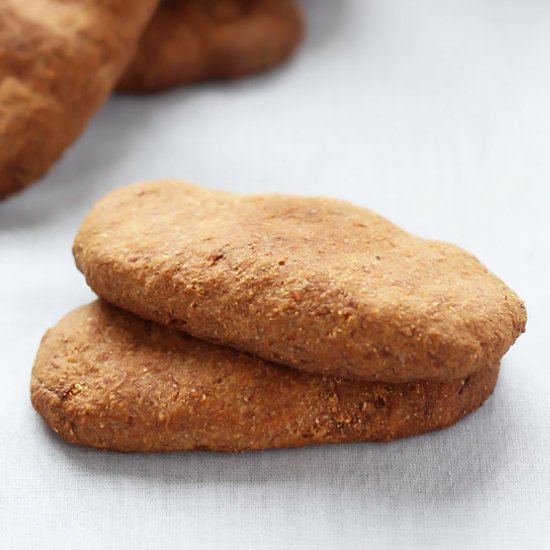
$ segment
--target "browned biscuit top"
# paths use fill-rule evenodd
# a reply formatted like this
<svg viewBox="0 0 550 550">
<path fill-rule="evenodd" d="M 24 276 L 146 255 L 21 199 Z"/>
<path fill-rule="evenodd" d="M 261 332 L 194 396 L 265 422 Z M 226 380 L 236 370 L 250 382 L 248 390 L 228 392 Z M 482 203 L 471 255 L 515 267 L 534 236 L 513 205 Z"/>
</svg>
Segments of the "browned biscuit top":
<svg viewBox="0 0 550 550">
<path fill-rule="evenodd" d="M 493 390 L 498 374 L 498 366 L 492 366 L 460 380 L 449 382 L 418 382 L 396 385 L 373 382 L 349 381 L 307 374 L 268 363 L 228 348 L 212 345 L 140 319 L 99 301 L 73 311 L 43 338 L 32 373 L 31 392 L 33 405 L 54 430 L 70 442 L 96 447 L 128 451 L 157 451 L 203 449 L 232 451 L 368 440 L 387 440 L 446 427 L 479 406 Z"/>
<path fill-rule="evenodd" d="M 397 382 L 420 379 L 448 380 L 496 364 L 525 327 L 526 311 L 520 299 L 474 257 L 454 245 L 415 238 L 374 213 L 343 201 L 280 195 L 249 196 L 207 189 L 175 181 L 152 181 L 117 190 L 100 201 L 83 222 L 74 244 L 75 261 L 94 291 L 104 299 L 142 317 L 181 329 L 199 338 L 219 342 L 298 369 L 324 374 Z"/>
<path fill-rule="evenodd" d="M 134 57 L 118 85 L 118 90 L 130 92 L 150 92 L 205 79 L 236 78 L 271 68 L 288 58 L 300 42 L 303 34 L 303 21 L 301 12 L 294 0 L 170 0 L 162 3 L 141 39 Z"/>
<path fill-rule="evenodd" d="M 71 2 L 63 2 L 52 0 L 6 0 L 0 4 L 0 199 L 17 191 L 39 177 L 57 160 L 64 150 L 79 134 L 89 118 L 108 96 L 133 52 L 137 40 L 159 0 L 82 0 Z"/>
</svg>

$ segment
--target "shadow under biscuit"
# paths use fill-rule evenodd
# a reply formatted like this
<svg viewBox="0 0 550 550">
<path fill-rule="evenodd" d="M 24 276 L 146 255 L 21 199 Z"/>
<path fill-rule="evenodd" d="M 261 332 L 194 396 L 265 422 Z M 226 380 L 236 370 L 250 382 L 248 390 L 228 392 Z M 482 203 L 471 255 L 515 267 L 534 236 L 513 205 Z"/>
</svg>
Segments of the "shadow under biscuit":
<svg viewBox="0 0 550 550">
<path fill-rule="evenodd" d="M 307 29 L 306 38 L 304 46 L 305 49 L 318 49 L 328 47 L 333 40 L 337 40 L 340 36 L 346 32 L 346 20 L 350 14 L 349 5 L 348 0 L 300 0 L 299 3 L 304 13 L 305 19 L 307 22 Z M 365 32 L 368 32 L 369 21 L 363 21 L 362 23 L 365 27 Z M 369 3 L 372 0 L 362 0 Z"/>
<path fill-rule="evenodd" d="M 509 461 L 512 451 L 511 440 L 503 436 L 502 420 L 510 406 L 510 396 L 498 387 L 494 394 L 480 409 L 446 430 L 386 443 L 372 442 L 272 450 L 241 454 L 213 453 L 198 451 L 190 453 L 126 454 L 72 446 L 61 439 L 40 419 L 36 419 L 41 436 L 61 461 L 68 463 L 76 476 L 84 474 L 99 482 L 108 484 L 121 479 L 137 483 L 147 492 L 160 485 L 172 487 L 177 493 L 197 484 L 210 487 L 229 485 L 239 487 L 285 487 L 316 492 L 334 491 L 340 498 L 360 492 L 383 507 L 391 508 L 396 499 L 417 500 L 429 509 L 437 507 L 443 503 L 458 502 L 471 495 L 483 492 L 499 478 L 502 467 Z M 508 417 L 511 424 L 505 430 L 520 434 L 522 430 L 514 417 Z"/>
</svg>

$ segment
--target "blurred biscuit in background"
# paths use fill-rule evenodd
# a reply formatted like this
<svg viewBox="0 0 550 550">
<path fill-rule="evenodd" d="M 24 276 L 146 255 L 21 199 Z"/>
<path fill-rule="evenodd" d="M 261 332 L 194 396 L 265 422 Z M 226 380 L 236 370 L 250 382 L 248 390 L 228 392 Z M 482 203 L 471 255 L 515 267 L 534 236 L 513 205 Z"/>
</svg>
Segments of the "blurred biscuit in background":
<svg viewBox="0 0 550 550">
<path fill-rule="evenodd" d="M 303 31 L 303 20 L 301 12 L 294 0 L 164 0 L 142 37 L 135 55 L 117 87 L 119 91 L 136 93 L 157 91 L 205 79 L 231 79 L 266 70 L 281 63 L 292 54 L 302 39 Z"/>
<path fill-rule="evenodd" d="M 83 130 L 88 120 L 106 100 L 134 52 L 135 45 L 158 4 L 158 0 L 84 0 L 76 2 L 61 2 L 54 0 L 6 0 L 0 7 L 0 199 L 17 192 L 43 175 L 58 159 Z"/>
</svg>

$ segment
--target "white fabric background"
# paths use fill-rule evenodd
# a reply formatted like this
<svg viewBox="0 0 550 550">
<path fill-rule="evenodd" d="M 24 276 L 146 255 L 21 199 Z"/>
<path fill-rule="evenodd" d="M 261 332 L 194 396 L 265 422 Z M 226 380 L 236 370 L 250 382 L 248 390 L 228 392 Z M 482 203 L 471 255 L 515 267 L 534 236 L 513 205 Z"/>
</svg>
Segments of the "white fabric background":
<svg viewBox="0 0 550 550">
<path fill-rule="evenodd" d="M 190 548 L 410 548 L 550 548 L 550 372 L 547 349 L 550 336 L 550 2 L 540 0 L 302 0 L 309 19 L 309 35 L 296 61 L 274 73 L 230 84 L 197 86 L 146 99 L 116 98 L 105 107 L 78 142 L 42 183 L 0 206 L 0 548 L 161 549 Z M 352 200 L 376 210 L 419 235 L 452 241 L 475 253 L 525 299 L 529 313 L 528 331 L 506 357 L 496 393 L 480 411 L 444 432 L 388 444 L 363 444 L 229 456 L 203 453 L 148 456 L 105 453 L 68 446 L 49 432 L 31 407 L 27 391 L 31 367 L 41 334 L 70 309 L 93 298 L 70 258 L 71 240 L 84 213 L 108 190 L 141 179 L 171 176 L 207 185 L 241 191 L 275 191 L 330 195 Z"/>
</svg>

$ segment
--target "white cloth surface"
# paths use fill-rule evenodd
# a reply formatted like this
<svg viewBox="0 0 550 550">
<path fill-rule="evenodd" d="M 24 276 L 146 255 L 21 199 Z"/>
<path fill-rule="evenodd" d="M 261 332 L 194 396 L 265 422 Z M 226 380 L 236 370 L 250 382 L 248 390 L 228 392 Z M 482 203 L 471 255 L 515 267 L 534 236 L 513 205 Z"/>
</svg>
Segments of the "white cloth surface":
<svg viewBox="0 0 550 550">
<path fill-rule="evenodd" d="M 118 97 L 109 102 L 63 159 L 41 183 L 0 206 L 0 549 L 161 549 L 457 548 L 482 549 L 550 548 L 550 371 L 546 354 L 550 330 L 550 1 L 534 0 L 303 0 L 310 28 L 303 49 L 292 63 L 272 73 L 232 83 L 199 85 L 147 98 Z M 361 444 L 233 455 L 214 454 L 126 455 L 72 447 L 53 435 L 30 406 L 28 387 L 31 367 L 42 334 L 69 310 L 93 298 L 74 266 L 70 249 L 78 224 L 93 203 L 108 191 L 136 180 L 161 177 L 183 178 L 209 186 L 248 192 L 274 191 L 336 196 L 372 208 L 415 234 L 454 242 L 473 252 L 525 299 L 529 314 L 528 329 L 505 358 L 497 390 L 482 409 L 446 431 L 386 444 Z"/>
</svg>

